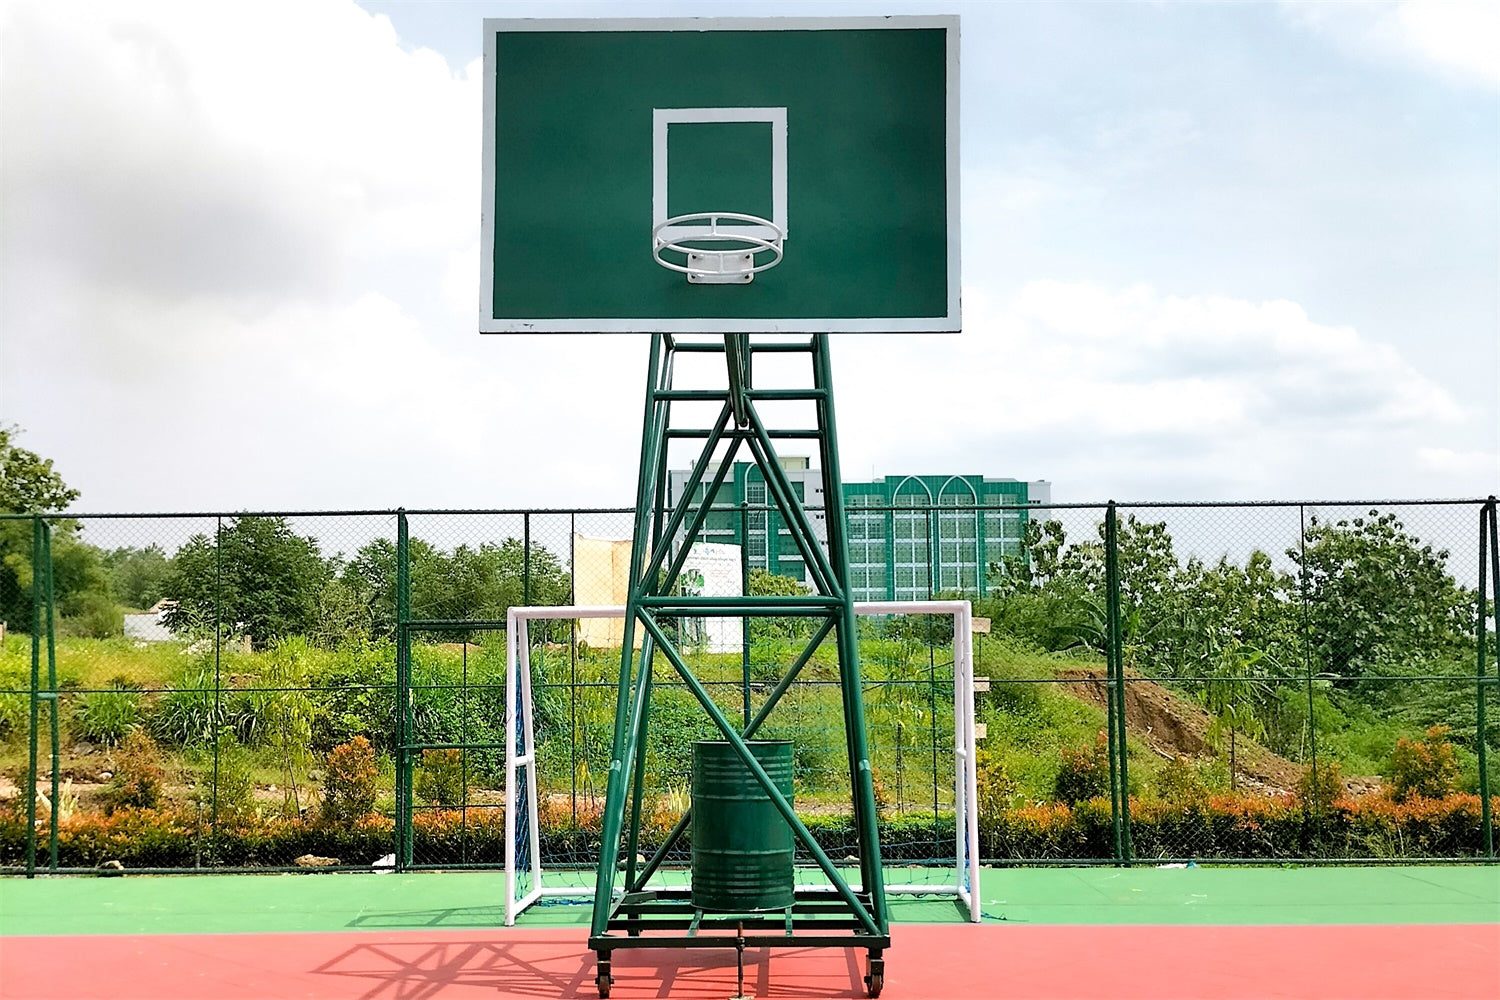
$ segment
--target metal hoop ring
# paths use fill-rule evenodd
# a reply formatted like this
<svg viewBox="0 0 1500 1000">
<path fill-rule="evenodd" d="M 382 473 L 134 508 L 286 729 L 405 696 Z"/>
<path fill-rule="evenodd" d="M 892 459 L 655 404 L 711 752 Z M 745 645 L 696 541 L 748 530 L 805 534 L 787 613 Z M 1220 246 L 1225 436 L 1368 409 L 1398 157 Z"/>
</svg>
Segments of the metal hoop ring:
<svg viewBox="0 0 1500 1000">
<path fill-rule="evenodd" d="M 748 253 L 752 264 L 739 273 L 751 275 L 775 266 L 783 259 L 782 241 L 785 235 L 781 228 L 769 220 L 745 213 L 715 212 L 711 213 L 690 213 L 666 219 L 652 228 L 653 256 L 659 265 L 692 276 L 718 276 L 722 271 L 681 264 L 665 259 L 661 253 L 669 251 L 689 257 L 694 254 L 711 254 L 721 256 L 734 253 Z M 718 231 L 721 220 L 758 225 L 776 233 L 773 239 L 747 233 Z M 668 227 L 685 224 L 706 219 L 709 232 L 664 239 L 662 234 Z M 727 250 L 715 250 L 686 246 L 685 241 L 697 242 L 710 241 L 748 243 L 750 247 Z M 774 254 L 773 258 L 762 263 L 755 260 L 755 256 L 767 252 Z"/>
</svg>

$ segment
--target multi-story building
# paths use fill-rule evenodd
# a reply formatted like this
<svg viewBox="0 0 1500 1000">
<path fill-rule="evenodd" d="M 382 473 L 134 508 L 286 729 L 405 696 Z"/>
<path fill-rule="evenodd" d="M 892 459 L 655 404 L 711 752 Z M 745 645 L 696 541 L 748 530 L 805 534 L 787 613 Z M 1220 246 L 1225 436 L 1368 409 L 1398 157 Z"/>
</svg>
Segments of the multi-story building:
<svg viewBox="0 0 1500 1000">
<path fill-rule="evenodd" d="M 991 478 L 975 475 L 907 475 L 843 484 L 851 578 L 855 600 L 917 600 L 945 590 L 984 594 L 988 586 L 988 567 L 1020 552 L 1029 506 L 1051 502 L 1049 482 Z M 804 562 L 755 465 L 737 462 L 722 484 L 704 528 L 703 541 L 744 546 L 745 565 L 802 580 L 806 577 Z M 781 463 L 792 488 L 807 510 L 818 538 L 826 538 L 821 470 L 811 468 L 808 458 L 784 458 Z M 669 503 L 679 499 L 689 473 L 682 469 L 669 473 Z"/>
</svg>

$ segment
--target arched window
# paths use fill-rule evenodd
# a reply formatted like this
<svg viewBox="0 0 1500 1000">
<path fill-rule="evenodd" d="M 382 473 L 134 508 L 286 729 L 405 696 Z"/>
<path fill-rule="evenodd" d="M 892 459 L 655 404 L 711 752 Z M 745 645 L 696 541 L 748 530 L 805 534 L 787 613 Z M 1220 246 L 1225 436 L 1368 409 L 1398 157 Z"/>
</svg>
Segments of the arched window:
<svg viewBox="0 0 1500 1000">
<path fill-rule="evenodd" d="M 977 593 L 980 576 L 979 565 L 979 543 L 980 513 L 978 509 L 979 497 L 972 485 L 963 478 L 954 476 L 944 482 L 938 493 L 937 536 L 935 543 L 937 557 L 935 561 L 937 580 L 936 591 L 954 590 Z M 942 510 L 955 507 L 971 508 L 963 510 Z"/>
<path fill-rule="evenodd" d="M 907 477 L 898 484 L 893 496 L 893 558 L 894 580 L 893 595 L 896 600 L 926 600 L 931 594 L 930 568 L 932 563 L 929 530 L 929 521 L 933 500 L 930 490 L 919 478 Z"/>
</svg>

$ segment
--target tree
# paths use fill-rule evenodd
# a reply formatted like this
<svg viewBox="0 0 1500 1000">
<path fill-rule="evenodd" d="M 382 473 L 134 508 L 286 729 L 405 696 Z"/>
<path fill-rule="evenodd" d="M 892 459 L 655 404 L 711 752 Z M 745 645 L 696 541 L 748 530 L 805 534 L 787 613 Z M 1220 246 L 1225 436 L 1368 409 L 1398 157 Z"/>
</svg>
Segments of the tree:
<svg viewBox="0 0 1500 1000">
<path fill-rule="evenodd" d="M 1308 602 L 1308 615 L 1313 654 L 1321 670 L 1349 679 L 1379 669 L 1400 671 L 1409 665 L 1452 659 L 1467 651 L 1474 598 L 1446 572 L 1447 551 L 1435 549 L 1409 534 L 1394 514 L 1371 511 L 1368 516 L 1328 523 L 1312 518 L 1300 548 L 1287 549 L 1287 554 L 1298 566 Z"/>
<path fill-rule="evenodd" d="M 58 613 L 76 631 L 99 637 L 120 632 L 120 614 L 109 595 L 109 586 L 98 549 L 79 540 L 78 522 L 63 518 L 50 518 L 53 589 Z M 20 428 L 0 425 L 0 513 L 57 513 L 78 498 L 80 492 L 67 486 L 51 461 L 15 444 Z M 32 560 L 33 526 L 29 520 L 0 520 L 0 619 L 16 623 L 31 622 L 33 570 Z"/>
<path fill-rule="evenodd" d="M 319 597 L 331 572 L 314 539 L 295 535 L 283 517 L 246 516 L 236 518 L 220 530 L 217 549 L 211 537 L 201 534 L 190 539 L 174 556 L 165 594 L 177 603 L 165 616 L 166 625 L 178 632 L 212 630 L 217 622 L 221 635 L 246 634 L 257 649 L 267 648 L 279 637 L 308 634 L 317 623 Z"/>
<path fill-rule="evenodd" d="M 455 620 L 501 620 L 512 605 L 559 605 L 568 603 L 572 590 L 571 575 L 554 553 L 534 544 L 528 553 L 523 541 L 509 537 L 498 543 L 482 543 L 478 546 L 461 545 L 448 554 L 420 539 L 410 539 L 407 548 L 411 614 L 416 618 Z M 386 635 L 395 619 L 396 575 L 396 546 L 389 539 L 378 539 L 360 548 L 340 577 L 368 608 L 375 631 Z"/>
<path fill-rule="evenodd" d="M 126 607 L 144 610 L 153 607 L 163 596 L 172 568 L 166 552 L 158 545 L 153 544 L 143 548 L 121 547 L 103 554 L 103 564 L 108 576 L 111 595 Z"/>
<path fill-rule="evenodd" d="M 1084 646 L 1103 652 L 1107 643 L 1106 602 L 1106 523 L 1097 525 L 1098 539 L 1068 545 L 1062 524 L 1050 520 L 1042 523 L 1028 522 L 1023 539 L 1023 556 L 999 564 L 1000 599 L 982 605 L 999 629 L 1026 637 L 1049 651 Z M 1182 579 L 1166 522 L 1145 522 L 1130 514 L 1117 524 L 1116 550 L 1119 572 L 1121 638 L 1130 659 L 1149 658 L 1159 669 L 1170 660 L 1173 640 L 1183 621 Z"/>
<path fill-rule="evenodd" d="M 1300 662 L 1301 639 L 1295 579 L 1289 574 L 1276 570 L 1266 552 L 1252 551 L 1243 569 L 1223 557 L 1210 568 L 1193 558 L 1182 572 L 1184 624 L 1177 664 L 1193 664 L 1213 652 L 1204 648 L 1205 643 L 1221 646 L 1225 634 L 1251 648 L 1264 650 L 1272 664 Z"/>
<path fill-rule="evenodd" d="M 17 513 L 47 513 L 61 511 L 78 498 L 80 492 L 69 487 L 55 470 L 51 459 L 44 459 L 33 452 L 18 446 L 15 441 L 21 432 L 19 427 L 0 425 L 0 512 Z"/>
<path fill-rule="evenodd" d="M 990 567 L 991 584 L 989 597 L 976 602 L 975 613 L 990 618 L 995 632 L 1020 638 L 1050 652 L 1089 644 L 1088 637 L 1102 636 L 1102 621 L 1088 602 L 1091 583 L 1072 563 L 1064 570 L 1063 553 L 1068 549 L 1065 527 L 1057 520 L 1027 520 L 1020 555 L 1007 556 Z"/>
<path fill-rule="evenodd" d="M 1237 780 L 1237 736 L 1242 735 L 1252 739 L 1264 738 L 1265 729 L 1258 712 L 1272 694 L 1272 687 L 1266 680 L 1263 665 L 1267 655 L 1222 631 L 1203 667 L 1208 678 L 1202 693 L 1202 701 L 1212 718 L 1207 737 L 1217 746 L 1222 745 L 1223 735 L 1228 734 L 1228 755 L 1231 789 L 1235 788 Z"/>
<path fill-rule="evenodd" d="M 767 617 L 757 616 L 749 619 L 750 639 L 752 646 L 798 639 L 805 641 L 811 637 L 815 625 L 812 619 L 789 616 Z M 751 567 L 746 584 L 747 596 L 760 597 L 791 597 L 804 596 L 812 593 L 811 589 L 793 577 L 774 574 L 763 568 Z"/>
<path fill-rule="evenodd" d="M 280 763 L 284 789 L 284 809 L 290 816 L 299 814 L 302 807 L 298 781 L 305 773 L 311 758 L 310 747 L 316 708 L 308 692 L 310 647 L 303 636 L 287 636 L 277 640 L 262 662 L 261 682 L 270 690 L 262 713 L 267 741 Z"/>
</svg>

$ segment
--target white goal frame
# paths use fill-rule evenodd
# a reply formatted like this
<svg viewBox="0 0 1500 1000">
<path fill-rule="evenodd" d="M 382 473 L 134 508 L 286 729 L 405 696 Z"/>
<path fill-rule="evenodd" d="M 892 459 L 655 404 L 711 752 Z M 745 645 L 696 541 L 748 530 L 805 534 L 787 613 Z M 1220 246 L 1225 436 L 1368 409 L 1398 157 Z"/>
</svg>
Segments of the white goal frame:
<svg viewBox="0 0 1500 1000">
<path fill-rule="evenodd" d="M 540 899 L 564 897 L 593 898 L 593 888 L 574 885 L 546 886 L 540 848 L 538 779 L 535 749 L 528 622 L 536 620 L 572 620 L 588 618 L 626 618 L 625 606 L 532 606 L 510 608 L 507 614 L 505 801 L 505 926 L 513 925 L 519 915 Z M 952 884 L 887 884 L 886 894 L 952 894 L 966 906 L 971 923 L 981 921 L 974 684 L 972 649 L 972 606 L 968 600 L 930 601 L 855 602 L 855 614 L 862 617 L 913 614 L 953 616 L 954 702 L 955 735 L 954 758 L 955 863 Z M 529 839 L 529 855 L 532 860 L 531 885 L 523 896 L 517 897 L 516 791 L 518 777 L 524 777 Z"/>
</svg>

